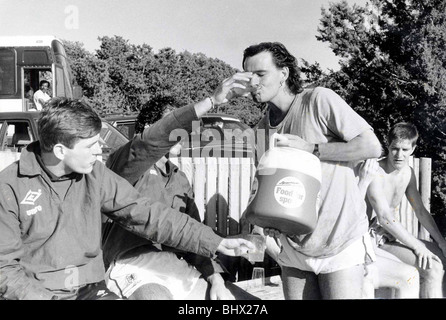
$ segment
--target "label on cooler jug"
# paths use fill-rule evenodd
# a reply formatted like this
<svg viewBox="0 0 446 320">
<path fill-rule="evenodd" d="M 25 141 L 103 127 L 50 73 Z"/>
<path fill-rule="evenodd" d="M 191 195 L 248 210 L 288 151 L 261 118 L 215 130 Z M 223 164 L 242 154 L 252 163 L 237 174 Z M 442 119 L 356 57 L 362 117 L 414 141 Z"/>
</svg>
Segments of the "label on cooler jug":
<svg viewBox="0 0 446 320">
<path fill-rule="evenodd" d="M 292 209 L 300 207 L 304 203 L 306 195 L 305 188 L 303 184 L 299 179 L 295 177 L 290 176 L 281 179 L 276 185 L 274 189 L 274 196 L 277 202 L 283 207 Z"/>
</svg>

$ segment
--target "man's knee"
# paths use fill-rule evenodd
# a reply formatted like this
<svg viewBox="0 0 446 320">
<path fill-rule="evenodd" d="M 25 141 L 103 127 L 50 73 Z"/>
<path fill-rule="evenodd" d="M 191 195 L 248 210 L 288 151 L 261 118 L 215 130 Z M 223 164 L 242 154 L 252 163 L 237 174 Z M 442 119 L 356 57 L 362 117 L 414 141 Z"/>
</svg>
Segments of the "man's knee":
<svg viewBox="0 0 446 320">
<path fill-rule="evenodd" d="M 429 268 L 421 270 L 420 271 L 420 277 L 426 281 L 442 281 L 444 274 L 443 264 L 440 262 L 433 260 Z"/>
<path fill-rule="evenodd" d="M 173 296 L 171 292 L 164 286 L 154 283 L 148 283 L 150 284 L 145 284 L 136 289 L 133 293 L 129 298 L 129 300 L 173 300 Z"/>
</svg>

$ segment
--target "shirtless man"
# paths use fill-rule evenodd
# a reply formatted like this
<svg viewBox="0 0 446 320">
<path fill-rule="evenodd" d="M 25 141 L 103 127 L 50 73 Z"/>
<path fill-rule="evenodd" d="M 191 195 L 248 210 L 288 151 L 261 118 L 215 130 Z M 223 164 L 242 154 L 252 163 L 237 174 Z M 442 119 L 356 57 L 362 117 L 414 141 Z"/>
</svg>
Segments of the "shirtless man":
<svg viewBox="0 0 446 320">
<path fill-rule="evenodd" d="M 395 256 L 377 246 L 376 241 L 374 241 L 375 261 L 366 265 L 367 272 L 364 280 L 363 291 L 363 298 L 372 300 L 375 296 L 375 289 L 384 288 L 390 288 L 395 290 L 393 297 L 397 299 L 409 298 L 412 299 L 419 298 L 420 290 L 420 279 L 418 270 L 414 266 L 404 263 Z M 359 163 L 355 168 L 355 173 L 358 179 L 358 184 L 362 195 L 365 199 L 368 186 L 375 177 L 378 171 L 382 170 L 377 159 L 369 159 Z M 375 239 L 374 229 L 371 228 L 372 237 Z"/>
<path fill-rule="evenodd" d="M 416 184 L 416 178 L 413 170 L 408 164 L 409 158 L 415 149 L 418 133 L 414 125 L 407 123 L 397 123 L 388 133 L 388 156 L 378 161 L 379 165 L 378 171 L 367 189 L 368 214 L 371 219 L 370 229 L 374 235 L 378 248 L 392 254 L 405 263 L 416 267 L 420 275 L 420 298 L 443 298 L 442 287 L 444 271 L 442 266 L 446 261 L 446 242 L 429 212 L 424 206 Z M 403 226 L 395 217 L 404 194 L 411 204 L 420 223 L 430 234 L 435 242 L 431 242 L 418 239 L 406 230 Z"/>
</svg>

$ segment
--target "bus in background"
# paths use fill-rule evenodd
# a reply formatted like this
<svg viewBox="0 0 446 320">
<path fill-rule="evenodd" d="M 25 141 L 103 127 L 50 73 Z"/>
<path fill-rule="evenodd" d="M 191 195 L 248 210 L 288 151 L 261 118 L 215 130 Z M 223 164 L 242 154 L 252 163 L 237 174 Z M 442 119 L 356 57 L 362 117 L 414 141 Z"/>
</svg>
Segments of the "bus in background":
<svg viewBox="0 0 446 320">
<path fill-rule="evenodd" d="M 32 111 L 36 109 L 33 99 L 33 95 L 39 88 L 40 81 L 46 80 L 50 83 L 49 92 L 50 97 L 64 97 L 77 99 L 82 97 L 82 90 L 77 84 L 73 76 L 70 68 L 65 50 L 61 41 L 53 36 L 0 36 L 0 112 L 11 111 Z"/>
</svg>

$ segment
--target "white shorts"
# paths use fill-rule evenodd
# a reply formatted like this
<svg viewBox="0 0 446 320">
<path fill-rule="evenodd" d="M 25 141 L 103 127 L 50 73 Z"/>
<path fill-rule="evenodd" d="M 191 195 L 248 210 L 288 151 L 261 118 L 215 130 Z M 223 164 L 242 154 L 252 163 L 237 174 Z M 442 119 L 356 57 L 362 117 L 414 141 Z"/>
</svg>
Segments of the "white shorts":
<svg viewBox="0 0 446 320">
<path fill-rule="evenodd" d="M 122 259 L 112 263 L 107 271 L 105 279 L 108 289 L 122 298 L 127 298 L 132 295 L 134 291 L 144 284 L 154 283 L 165 286 L 172 294 L 174 300 L 184 300 L 193 289 L 201 275 L 195 268 L 191 266 L 184 260 L 179 258 L 172 252 L 150 252 L 141 254 L 138 256 L 126 259 Z"/>
<path fill-rule="evenodd" d="M 299 269 L 303 271 L 309 271 L 318 274 L 323 274 L 330 273 L 349 268 L 358 265 L 367 263 L 376 259 L 372 243 L 369 234 L 367 233 L 337 254 L 333 256 L 325 258 L 316 258 L 307 256 L 297 251 L 291 247 L 286 239 L 281 239 L 282 241 L 283 248 L 279 256 L 278 263 L 283 266 Z"/>
</svg>

